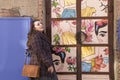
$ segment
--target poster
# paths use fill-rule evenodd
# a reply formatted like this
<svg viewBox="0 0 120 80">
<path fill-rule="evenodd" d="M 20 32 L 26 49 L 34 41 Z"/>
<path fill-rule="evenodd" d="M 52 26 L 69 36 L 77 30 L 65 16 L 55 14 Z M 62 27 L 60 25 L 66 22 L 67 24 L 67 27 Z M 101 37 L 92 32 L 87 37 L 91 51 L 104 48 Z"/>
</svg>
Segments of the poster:
<svg viewBox="0 0 120 80">
<path fill-rule="evenodd" d="M 82 19 L 81 24 L 82 22 L 81 27 L 81 32 L 84 33 L 82 36 L 85 36 L 84 40 L 82 40 L 82 43 L 85 44 L 108 44 L 108 19 Z"/>
<path fill-rule="evenodd" d="M 56 47 L 54 48 L 55 52 L 51 55 L 53 56 L 53 60 L 55 67 L 56 71 L 59 72 L 76 72 L 77 68 L 76 67 L 76 47 Z"/>
<path fill-rule="evenodd" d="M 81 59 L 82 57 L 82 64 L 81 62 L 82 68 L 82 72 L 109 72 L 109 48 L 107 46 L 97 47 L 99 46 L 92 47 L 94 46 L 90 47 L 92 46 L 85 46 L 87 47 L 82 47 L 81 51 L 82 49 L 82 54 Z"/>
</svg>

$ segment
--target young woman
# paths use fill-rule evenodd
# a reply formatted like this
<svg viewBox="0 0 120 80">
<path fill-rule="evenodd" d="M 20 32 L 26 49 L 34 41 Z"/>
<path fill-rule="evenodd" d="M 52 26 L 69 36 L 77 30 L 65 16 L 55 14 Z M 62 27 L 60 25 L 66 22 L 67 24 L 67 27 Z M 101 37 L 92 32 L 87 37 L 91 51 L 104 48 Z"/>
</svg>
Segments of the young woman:
<svg viewBox="0 0 120 80">
<path fill-rule="evenodd" d="M 30 32 L 28 34 L 28 40 L 27 44 L 28 48 L 31 52 L 30 57 L 31 57 L 30 62 L 30 64 L 39 65 L 40 65 L 40 78 L 37 78 L 37 80 L 58 80 L 56 74 L 55 69 L 53 65 L 52 58 L 51 49 L 51 45 L 48 39 L 45 35 L 44 33 L 43 35 L 44 28 L 42 24 L 39 20 L 32 22 L 32 27 L 31 25 Z M 36 78 L 29 78 L 32 80 L 36 80 Z"/>
</svg>

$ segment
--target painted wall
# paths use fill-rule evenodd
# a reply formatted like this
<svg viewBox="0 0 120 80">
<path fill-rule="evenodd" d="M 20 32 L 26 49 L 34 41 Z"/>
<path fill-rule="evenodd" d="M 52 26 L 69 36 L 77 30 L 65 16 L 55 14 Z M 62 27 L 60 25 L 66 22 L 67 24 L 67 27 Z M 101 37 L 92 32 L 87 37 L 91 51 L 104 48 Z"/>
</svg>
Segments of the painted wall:
<svg viewBox="0 0 120 80">
<path fill-rule="evenodd" d="M 27 48 L 26 45 L 27 38 L 27 34 L 29 30 L 31 18 L 0 18 L 0 80 L 28 80 L 28 78 L 22 76 L 22 70 L 24 62 L 25 54 L 25 49 Z"/>
</svg>

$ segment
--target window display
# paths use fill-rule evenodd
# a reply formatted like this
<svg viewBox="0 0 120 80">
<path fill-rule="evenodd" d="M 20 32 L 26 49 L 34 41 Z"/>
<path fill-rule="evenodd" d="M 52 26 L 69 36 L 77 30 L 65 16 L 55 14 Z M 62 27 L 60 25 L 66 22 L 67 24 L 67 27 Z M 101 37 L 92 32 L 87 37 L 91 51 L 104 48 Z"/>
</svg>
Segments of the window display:
<svg viewBox="0 0 120 80">
<path fill-rule="evenodd" d="M 111 80 L 109 79 L 114 80 L 114 53 L 113 47 L 114 43 L 113 42 L 114 34 L 113 26 L 114 28 L 113 13 L 113 0 L 50 0 L 50 6 L 51 8 L 46 9 L 51 12 L 47 15 L 47 19 L 48 25 L 47 25 L 49 29 L 46 29 L 50 32 L 48 34 L 51 40 L 52 45 L 54 46 L 53 50 L 53 54 L 52 54 L 55 67 L 56 70 L 60 80 Z M 72 74 L 73 75 L 77 76 L 74 78 L 72 78 Z M 67 77 L 64 76 L 69 76 Z"/>
</svg>

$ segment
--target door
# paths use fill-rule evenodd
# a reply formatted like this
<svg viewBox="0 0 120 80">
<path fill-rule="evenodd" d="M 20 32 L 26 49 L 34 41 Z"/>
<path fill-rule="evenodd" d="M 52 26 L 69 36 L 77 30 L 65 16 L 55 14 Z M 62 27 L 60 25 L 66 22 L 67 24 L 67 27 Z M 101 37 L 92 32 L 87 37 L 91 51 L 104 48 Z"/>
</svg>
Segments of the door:
<svg viewBox="0 0 120 80">
<path fill-rule="evenodd" d="M 48 37 L 50 38 L 51 42 L 54 47 L 53 49 L 57 52 L 53 54 L 53 60 L 58 76 L 59 80 L 114 80 L 114 63 L 113 42 L 113 32 L 114 34 L 113 25 L 113 1 L 111 0 L 46 0 L 46 26 Z"/>
</svg>

